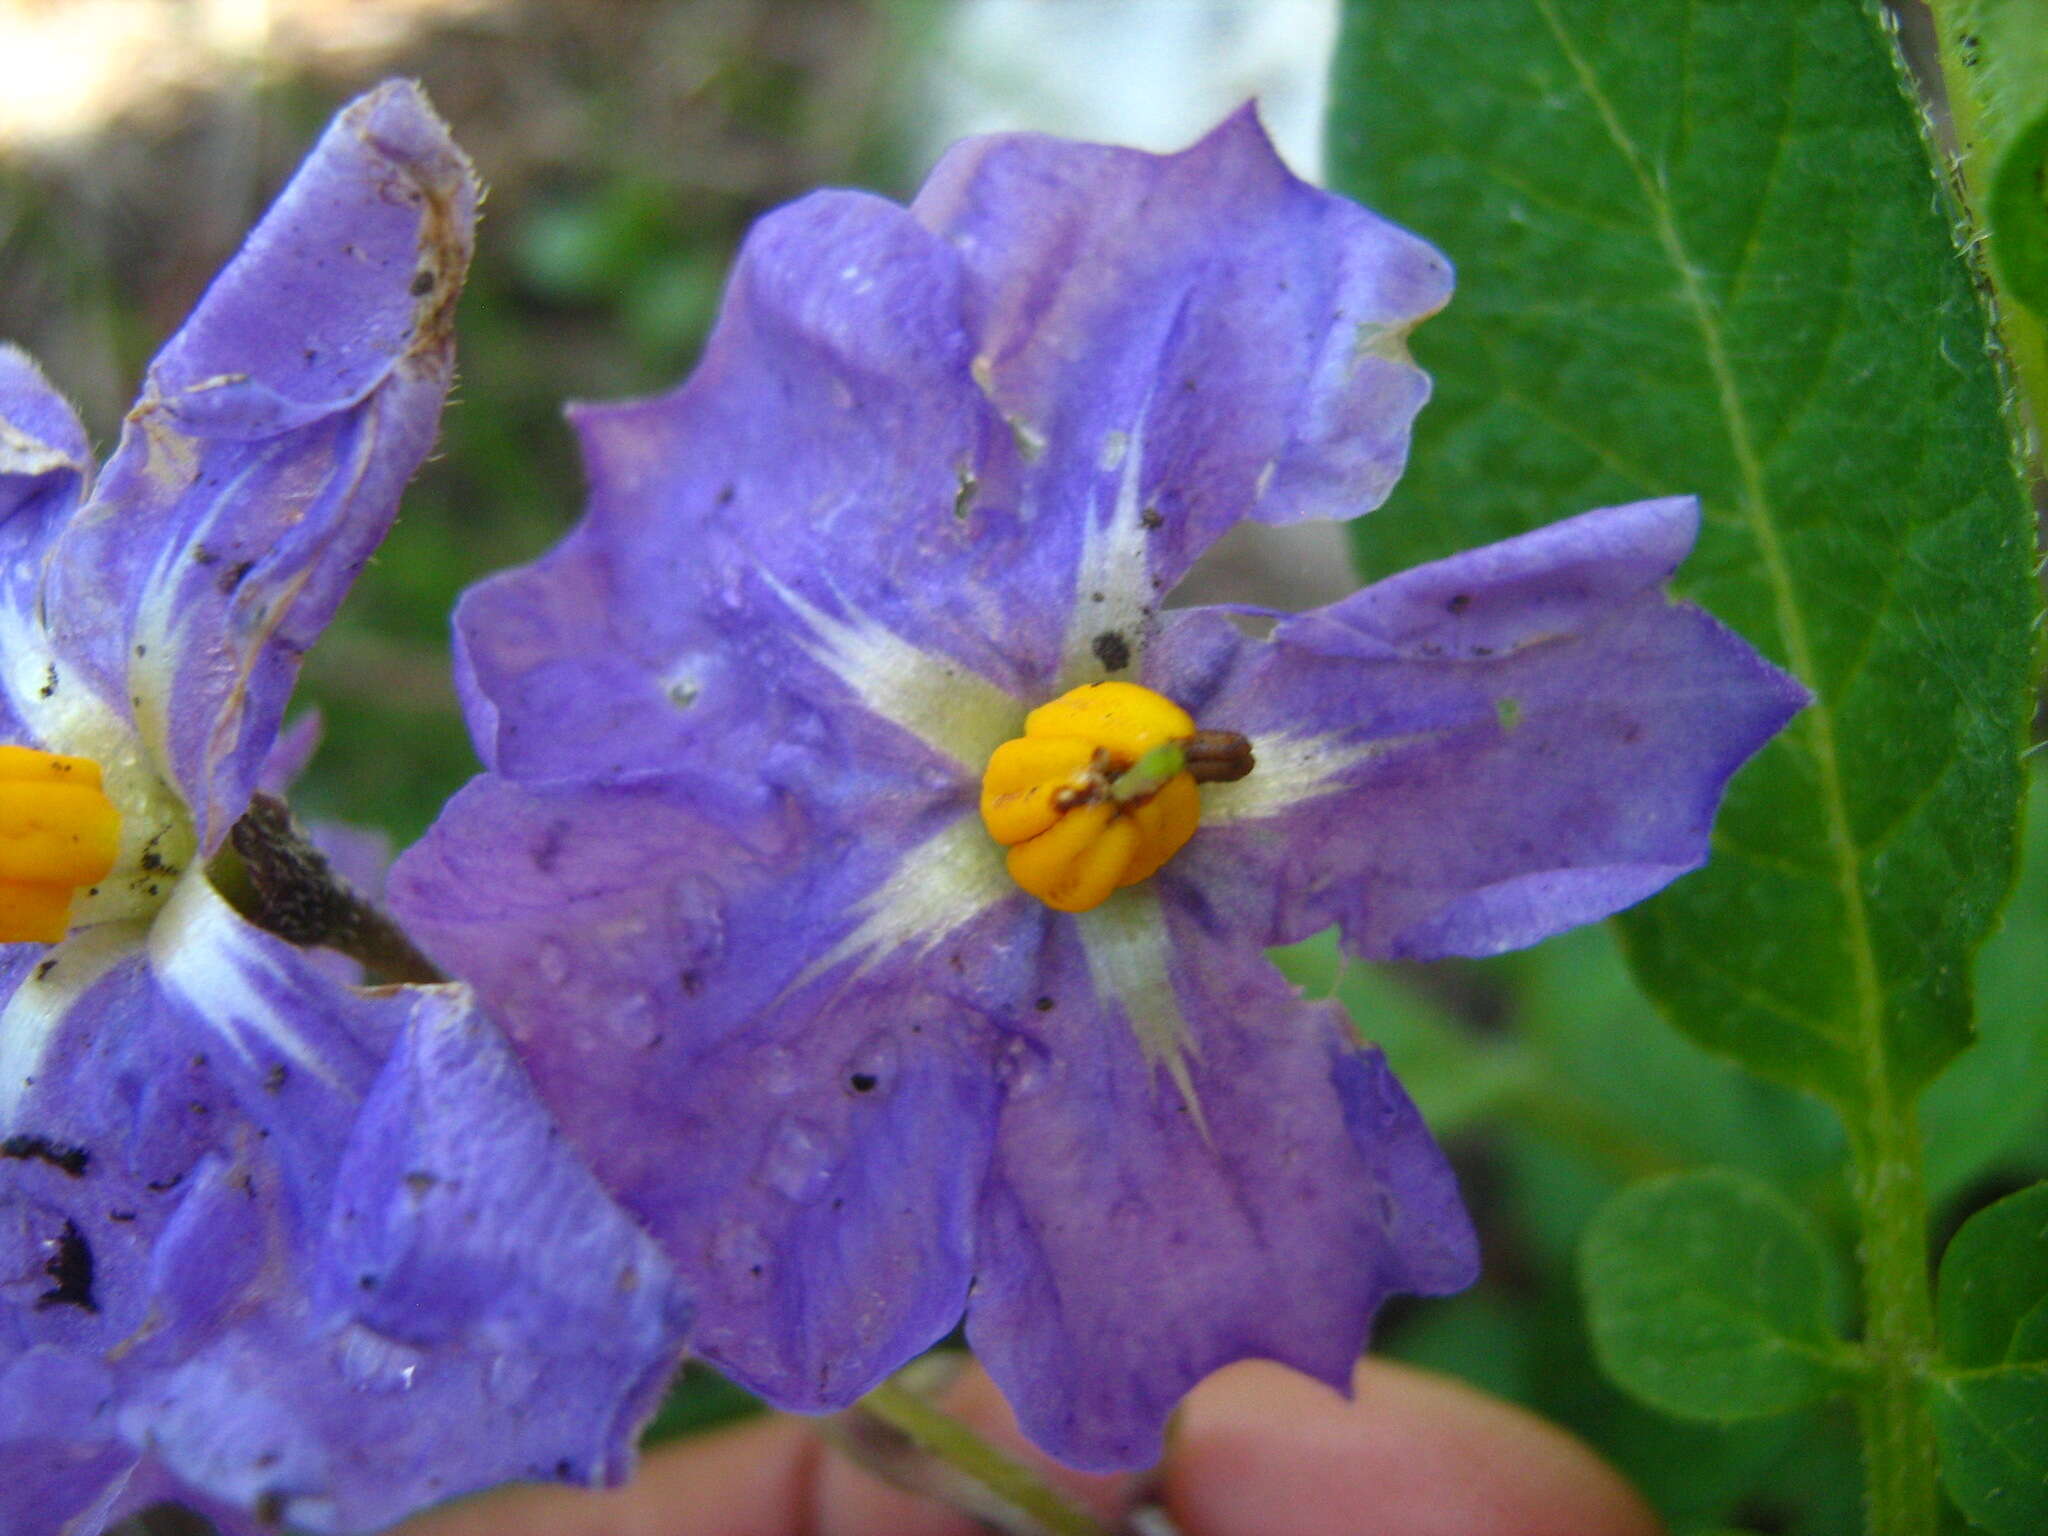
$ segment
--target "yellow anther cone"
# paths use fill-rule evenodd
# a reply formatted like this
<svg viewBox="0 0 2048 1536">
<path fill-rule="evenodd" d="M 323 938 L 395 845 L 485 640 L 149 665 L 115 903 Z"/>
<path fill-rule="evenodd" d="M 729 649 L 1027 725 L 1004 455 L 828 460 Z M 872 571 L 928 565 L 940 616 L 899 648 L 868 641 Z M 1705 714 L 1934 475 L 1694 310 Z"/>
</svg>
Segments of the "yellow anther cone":
<svg viewBox="0 0 2048 1536">
<path fill-rule="evenodd" d="M 1056 795 L 1082 786 L 1097 749 L 1093 743 L 1076 737 L 1025 737 L 1006 742 L 993 753 L 982 783 L 981 812 L 990 834 L 999 844 L 1014 845 L 1048 830 L 1065 809 L 1055 804 Z"/>
<path fill-rule="evenodd" d="M 1099 905 L 1119 888 L 1145 879 L 1162 867 L 1191 837 L 1200 819 L 1200 793 L 1192 775 L 1172 771 L 1179 754 L 1170 756 L 1165 783 L 1147 782 L 1144 772 L 1117 783 L 1153 751 L 1187 740 L 1196 730 L 1193 719 L 1173 702 L 1137 684 L 1106 682 L 1077 688 L 1028 714 L 1023 735 L 996 748 L 985 771 L 980 804 L 984 823 L 994 840 L 1008 847 L 1007 868 L 1017 884 L 1056 910 L 1081 913 Z"/>
<path fill-rule="evenodd" d="M 1187 712 L 1160 694 L 1136 684 L 1109 681 L 1076 688 L 1031 712 L 1025 720 L 1025 737 L 1076 736 L 1105 749 L 1127 766 L 1153 748 L 1192 735 L 1197 727 Z"/>
<path fill-rule="evenodd" d="M 1107 801 L 1071 809 L 1045 832 L 1011 848 L 1006 862 L 1013 879 L 1049 906 L 1067 912 L 1087 911 L 1098 905 L 1117 889 L 1137 852 L 1140 838 L 1136 823 Z"/>
<path fill-rule="evenodd" d="M 1162 867 L 1192 836 L 1200 820 L 1200 792 L 1197 783 L 1183 772 L 1167 782 L 1153 798 L 1132 808 L 1129 814 L 1140 834 L 1139 847 L 1119 883 L 1127 886 L 1146 879 Z"/>
<path fill-rule="evenodd" d="M 113 867 L 119 844 L 120 816 L 101 788 L 101 768 L 89 759 L 61 756 L 19 746 L 0 746 L 0 942 L 56 942 L 66 936 L 73 893 L 105 878 Z"/>
</svg>

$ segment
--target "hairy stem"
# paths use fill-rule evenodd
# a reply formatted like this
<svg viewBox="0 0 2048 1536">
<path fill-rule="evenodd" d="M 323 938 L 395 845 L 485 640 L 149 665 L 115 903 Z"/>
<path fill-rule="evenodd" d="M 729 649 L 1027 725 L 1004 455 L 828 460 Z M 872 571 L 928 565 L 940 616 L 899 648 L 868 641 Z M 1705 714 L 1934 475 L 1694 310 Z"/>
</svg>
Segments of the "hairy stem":
<svg viewBox="0 0 2048 1536">
<path fill-rule="evenodd" d="M 1851 1127 L 1865 1312 L 1864 1346 L 1872 1367 L 1857 1402 L 1864 1442 L 1868 1531 L 1874 1536 L 1932 1536 L 1938 1526 L 1937 1453 L 1923 1379 L 1936 1351 L 1928 1263 L 1927 1202 L 1918 1129 L 1910 1104 L 1889 1093 L 1868 1103 Z"/>
</svg>

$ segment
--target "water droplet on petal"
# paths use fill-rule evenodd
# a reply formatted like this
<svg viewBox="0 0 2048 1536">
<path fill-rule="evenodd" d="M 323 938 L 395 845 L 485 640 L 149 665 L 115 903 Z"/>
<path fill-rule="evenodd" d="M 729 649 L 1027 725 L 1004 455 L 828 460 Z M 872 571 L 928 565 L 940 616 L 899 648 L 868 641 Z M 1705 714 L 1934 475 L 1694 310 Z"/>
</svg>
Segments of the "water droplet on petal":
<svg viewBox="0 0 2048 1536">
<path fill-rule="evenodd" d="M 335 1362 L 343 1375 L 356 1386 L 371 1392 L 394 1393 L 410 1389 L 424 1358 L 421 1352 L 360 1324 L 350 1324 L 335 1336 Z"/>
<path fill-rule="evenodd" d="M 714 1264 L 738 1278 L 755 1280 L 766 1272 L 772 1257 L 772 1250 L 764 1231 L 755 1223 L 741 1219 L 731 1219 L 722 1223 L 714 1234 L 711 1246 L 711 1257 Z"/>
<path fill-rule="evenodd" d="M 539 1381 L 541 1370 L 539 1363 L 528 1353 L 507 1353 L 493 1357 L 486 1378 L 487 1390 L 495 1400 L 508 1405 L 517 1404 L 525 1400 Z"/>
<path fill-rule="evenodd" d="M 771 1132 L 760 1170 L 761 1178 L 772 1187 L 793 1200 L 808 1202 L 819 1197 L 831 1180 L 833 1165 L 830 1146 L 815 1128 L 798 1119 L 790 1118 L 782 1121 Z"/>
<path fill-rule="evenodd" d="M 799 1055 L 786 1046 L 774 1046 L 761 1053 L 758 1062 L 762 1083 L 767 1091 L 778 1096 L 785 1096 L 795 1092 L 802 1082 Z"/>
<path fill-rule="evenodd" d="M 998 1049 L 996 1066 L 997 1076 L 1010 1100 L 1015 1101 L 1031 1097 L 1043 1088 L 1049 1075 L 1050 1055 L 1041 1045 L 1022 1034 L 1013 1033 L 1006 1037 Z"/>
<path fill-rule="evenodd" d="M 607 1021 L 611 1034 L 623 1045 L 636 1049 L 646 1049 L 655 1044 L 662 1035 L 651 1000 L 643 994 L 637 994 L 619 1002 L 611 1011 Z"/>
</svg>

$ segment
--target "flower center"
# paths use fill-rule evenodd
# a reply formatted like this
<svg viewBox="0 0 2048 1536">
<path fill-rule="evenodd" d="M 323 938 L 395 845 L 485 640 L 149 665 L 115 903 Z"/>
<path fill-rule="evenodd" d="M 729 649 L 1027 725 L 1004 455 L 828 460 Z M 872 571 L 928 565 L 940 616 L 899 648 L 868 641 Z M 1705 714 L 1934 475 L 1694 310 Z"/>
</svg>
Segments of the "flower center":
<svg viewBox="0 0 2048 1536">
<path fill-rule="evenodd" d="M 89 758 L 61 756 L 21 746 L 0 746 L 0 942 L 58 942 L 68 932 L 72 900 L 77 890 L 103 880 L 113 868 L 119 844 L 120 815 L 102 789 L 101 766 Z"/>
<path fill-rule="evenodd" d="M 1158 693 L 1128 682 L 1084 684 L 1028 714 L 1023 735 L 996 748 L 984 773 L 980 809 L 990 836 L 1008 848 L 1007 867 L 1017 884 L 1057 911 L 1082 912 L 1098 906 L 1118 888 L 1140 882 L 1160 869 L 1191 837 L 1200 819 L 1199 782 L 1242 779 L 1254 766 L 1249 741 L 1236 733 L 1199 731 L 1186 711 Z"/>
</svg>

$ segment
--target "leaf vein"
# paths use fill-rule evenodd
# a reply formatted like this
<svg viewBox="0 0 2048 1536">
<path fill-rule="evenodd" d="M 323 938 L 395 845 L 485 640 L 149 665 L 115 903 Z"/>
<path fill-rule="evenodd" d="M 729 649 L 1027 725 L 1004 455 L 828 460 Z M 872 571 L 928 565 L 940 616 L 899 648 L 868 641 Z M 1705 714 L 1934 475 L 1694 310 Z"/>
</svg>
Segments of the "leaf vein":
<svg viewBox="0 0 2048 1536">
<path fill-rule="evenodd" d="M 1534 0 L 1536 8 L 1592 105 L 1608 138 L 1636 179 L 1699 332 L 1704 357 L 1716 388 L 1731 455 L 1742 488 L 1742 503 L 1772 597 L 1785 657 L 1796 676 L 1816 678 L 1815 658 L 1753 432 L 1721 330 L 1719 314 L 1702 289 L 1700 275 L 1678 230 L 1670 201 L 1648 166 L 1582 49 L 1564 25 L 1555 0 Z M 1829 700 L 1819 694 L 1795 726 L 1812 739 L 1818 790 L 1835 859 L 1834 882 L 1843 905 L 1842 930 L 1854 981 L 1858 1055 L 1863 1089 L 1874 1112 L 1889 1120 L 1896 1113 L 1883 1036 L 1884 1009 L 1874 947 Z"/>
</svg>

